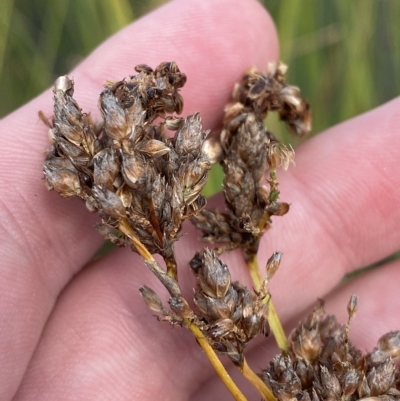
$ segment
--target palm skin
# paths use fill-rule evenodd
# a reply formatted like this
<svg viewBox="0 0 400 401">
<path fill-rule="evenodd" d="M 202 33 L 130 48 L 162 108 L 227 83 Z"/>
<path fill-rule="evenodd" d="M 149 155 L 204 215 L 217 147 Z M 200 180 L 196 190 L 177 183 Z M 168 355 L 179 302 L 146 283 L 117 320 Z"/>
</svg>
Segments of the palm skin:
<svg viewBox="0 0 400 401">
<path fill-rule="evenodd" d="M 0 175 L 2 184 L 0 216 L 0 356 L 0 400 L 179 400 L 230 399 L 230 395 L 216 377 L 204 355 L 188 331 L 157 322 L 141 299 L 138 289 L 143 283 L 162 292 L 159 285 L 137 255 L 126 249 L 118 249 L 105 257 L 87 264 L 103 239 L 92 229 L 97 216 L 89 215 L 79 200 L 63 200 L 44 188 L 41 171 L 44 150 L 48 143 L 44 127 L 36 116 L 39 109 L 51 116 L 51 91 L 46 92 L 1 121 Z M 264 236 L 258 257 L 261 267 L 273 251 L 280 250 L 284 255 L 281 267 L 271 286 L 274 302 L 285 326 L 290 329 L 320 297 L 327 301 L 327 310 L 345 321 L 346 305 L 351 293 L 359 294 L 359 311 L 352 326 L 351 339 L 361 349 L 371 349 L 382 334 L 399 327 L 400 298 L 397 294 L 400 277 L 400 262 L 393 262 L 339 287 L 338 283 L 345 273 L 378 260 L 398 250 L 400 242 L 400 177 L 398 135 L 400 100 L 396 99 L 377 109 L 332 128 L 304 144 L 296 152 L 296 166 L 280 176 L 281 199 L 292 204 L 290 213 L 282 219 L 275 220 L 273 229 Z M 76 82 L 75 95 L 80 106 L 98 116 L 96 109 L 97 96 L 105 79 L 118 79 L 131 73 L 135 64 L 144 63 L 154 66 L 164 60 L 175 60 L 189 79 L 182 93 L 186 101 L 184 115 L 200 110 L 205 128 L 217 128 L 233 85 L 248 66 L 253 65 L 263 70 L 268 62 L 278 58 L 277 36 L 270 18 L 262 7 L 254 0 L 203 1 L 200 6 L 192 1 L 176 0 L 142 18 L 105 42 L 70 74 Z M 183 231 L 187 233 L 177 245 L 178 265 L 184 266 L 202 245 L 197 241 L 198 232 L 186 224 Z M 271 340 L 249 347 L 248 357 L 255 370 L 262 369 L 277 350 Z M 236 252 L 224 256 L 236 279 L 249 283 L 246 270 Z M 182 268 L 181 276 L 189 294 L 194 279 Z M 219 204 L 222 200 L 214 199 L 210 203 Z"/>
</svg>

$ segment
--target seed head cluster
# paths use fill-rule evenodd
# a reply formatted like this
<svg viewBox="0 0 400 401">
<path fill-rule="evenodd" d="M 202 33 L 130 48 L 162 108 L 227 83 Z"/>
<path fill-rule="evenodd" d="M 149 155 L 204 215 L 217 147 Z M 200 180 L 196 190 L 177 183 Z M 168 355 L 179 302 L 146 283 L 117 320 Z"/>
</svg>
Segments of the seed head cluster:
<svg viewBox="0 0 400 401">
<path fill-rule="evenodd" d="M 120 81 L 106 83 L 99 99 L 99 106 L 103 119 L 96 123 L 89 114 L 82 112 L 73 96 L 75 83 L 67 76 L 60 77 L 53 86 L 54 115 L 51 121 L 42 118 L 47 124 L 52 145 L 47 150 L 43 169 L 46 186 L 65 198 L 80 197 L 90 212 L 99 212 L 102 221 L 96 226 L 99 232 L 119 246 L 129 246 L 143 257 L 147 266 L 157 277 L 169 293 L 168 308 L 164 306 L 158 294 L 146 285 L 140 288 L 141 295 L 149 308 L 157 313 L 158 319 L 189 328 L 200 344 L 203 339 L 207 344 L 203 349 L 228 356 L 269 401 L 312 401 L 385 401 L 400 400 L 400 374 L 393 360 L 400 357 L 400 331 L 393 331 L 381 337 L 374 351 L 364 354 L 349 342 L 348 335 L 351 321 L 356 311 L 357 299 L 353 295 L 348 306 L 349 319 L 346 325 L 339 324 L 334 316 L 325 315 L 322 300 L 310 316 L 290 334 L 287 349 L 275 358 L 259 376 L 248 372 L 243 350 L 257 334 L 267 335 L 277 327 L 274 319 L 268 320 L 274 312 L 267 285 L 279 267 L 282 254 L 276 251 L 267 262 L 265 279 L 251 290 L 231 278 L 229 268 L 216 256 L 223 251 L 240 247 L 250 269 L 257 253 L 261 236 L 271 223 L 271 216 L 281 216 L 288 212 L 289 204 L 280 201 L 276 172 L 278 167 L 287 168 L 294 156 L 293 150 L 280 143 L 264 126 L 263 121 L 269 111 L 277 111 L 290 130 L 297 135 L 305 135 L 311 128 L 311 116 L 307 102 L 300 98 L 298 88 L 286 84 L 284 77 L 286 68 L 283 64 L 271 65 L 265 74 L 251 68 L 234 88 L 232 101 L 226 106 L 222 132 L 219 138 L 206 138 L 198 112 L 182 119 L 183 100 L 179 92 L 186 81 L 186 75 L 181 72 L 175 62 L 164 62 L 154 69 L 146 65 L 135 66 L 136 75 Z M 223 247 L 198 251 L 190 262 L 190 267 L 197 279 L 192 306 L 184 297 L 179 284 L 173 244 L 179 239 L 182 224 L 188 218 L 203 231 L 205 241 L 222 243 Z M 226 211 L 208 210 L 201 192 L 207 180 L 211 163 L 222 162 Z M 159 253 L 167 264 L 165 269 L 151 256 Z"/>
<path fill-rule="evenodd" d="M 53 143 L 47 152 L 44 167 L 44 175 L 47 186 L 66 198 L 77 196 L 84 200 L 88 209 L 101 214 L 102 222 L 97 229 L 107 238 L 121 246 L 132 246 L 132 241 L 119 229 L 122 220 L 151 253 L 158 253 L 167 258 L 173 258 L 173 242 L 177 240 L 182 222 L 204 207 L 206 201 L 200 193 L 207 179 L 210 162 L 202 148 L 207 132 L 203 131 L 200 117 L 198 113 L 183 119 L 172 115 L 182 113 L 183 103 L 179 90 L 186 82 L 186 77 L 174 62 L 160 64 L 155 70 L 145 65 L 135 67 L 137 74 L 126 80 L 106 83 L 105 88 L 100 94 L 99 105 L 104 120 L 95 125 L 89 114 L 83 113 L 73 97 L 74 83 L 68 76 L 59 77 L 54 86 L 54 116 L 50 126 L 50 136 Z M 167 129 L 176 132 L 171 140 L 166 134 Z"/>
<path fill-rule="evenodd" d="M 206 248 L 203 252 L 197 253 L 189 264 L 197 277 L 198 283 L 195 289 L 194 302 L 205 329 L 214 348 L 220 353 L 228 355 L 236 364 L 241 364 L 243 360 L 243 351 L 248 342 L 258 334 L 262 333 L 267 336 L 269 332 L 269 327 L 267 319 L 268 313 L 268 306 L 265 300 L 267 293 L 263 291 L 257 292 L 250 290 L 238 282 L 231 282 L 231 276 L 228 268 L 222 261 L 218 259 L 214 252 Z"/>
<path fill-rule="evenodd" d="M 281 63 L 279 65 L 271 64 L 267 72 L 263 74 L 254 68 L 249 69 L 240 83 L 235 86 L 232 100 L 225 108 L 224 124 L 219 143 L 213 145 L 220 150 L 213 152 L 219 155 L 224 173 L 223 186 L 226 204 L 226 212 L 205 209 L 192 219 L 195 225 L 204 232 L 205 241 L 227 244 L 228 248 L 241 247 L 246 255 L 257 254 L 260 237 L 269 226 L 273 215 L 281 216 L 288 212 L 289 204 L 278 201 L 279 193 L 275 169 L 281 165 L 286 169 L 293 160 L 294 152 L 279 142 L 264 126 L 264 120 L 268 112 L 276 110 L 290 129 L 299 136 L 307 134 L 311 128 L 311 116 L 307 102 L 299 97 L 299 89 L 286 84 L 284 77 L 286 66 Z M 265 175 L 267 171 L 271 172 L 269 182 L 265 184 Z"/>
<path fill-rule="evenodd" d="M 319 303 L 311 315 L 292 332 L 289 338 L 289 349 L 286 355 L 278 355 L 261 374 L 262 378 L 271 389 L 279 401 L 318 401 L 322 400 L 335 401 L 355 401 L 360 399 L 371 401 L 392 401 L 400 399 L 400 378 L 398 369 L 395 364 L 394 359 L 400 357 L 400 331 L 389 332 L 380 338 L 376 348 L 368 353 L 364 354 L 350 343 L 348 337 L 349 326 L 356 309 L 356 297 L 352 296 L 348 306 L 349 320 L 347 324 L 339 324 L 334 315 L 325 315 L 323 301 Z"/>
</svg>

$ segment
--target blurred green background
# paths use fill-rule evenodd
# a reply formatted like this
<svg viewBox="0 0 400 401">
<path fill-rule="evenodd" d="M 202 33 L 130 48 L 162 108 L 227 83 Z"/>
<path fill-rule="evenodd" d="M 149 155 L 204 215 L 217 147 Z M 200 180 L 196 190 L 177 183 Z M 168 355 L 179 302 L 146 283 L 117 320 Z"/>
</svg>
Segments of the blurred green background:
<svg viewBox="0 0 400 401">
<path fill-rule="evenodd" d="M 276 24 L 281 44 L 281 59 L 290 66 L 288 73 L 288 81 L 300 87 L 304 96 L 310 101 L 314 116 L 314 133 L 385 102 L 400 93 L 400 0 L 264 0 L 261 1 L 271 14 Z M 67 72 L 109 35 L 165 2 L 161 0 L 1 0 L 0 13 L 0 118 L 15 109 L 51 85 L 56 77 Z M 269 128 L 287 142 L 287 134 L 274 117 L 269 117 Z M 220 178 L 216 173 L 207 188 L 207 195 L 220 189 Z M 297 138 L 289 137 L 294 148 L 298 143 Z"/>
<path fill-rule="evenodd" d="M 262 0 L 276 23 L 280 38 L 282 60 L 289 65 L 288 81 L 301 87 L 303 95 L 311 102 L 314 113 L 314 133 L 333 124 L 370 109 L 400 94 L 400 0 Z M 165 0 L 1 0 L 0 13 L 0 85 L 2 95 L 0 99 L 0 118 L 51 85 L 56 77 L 67 72 L 109 35 L 165 2 Z"/>
</svg>

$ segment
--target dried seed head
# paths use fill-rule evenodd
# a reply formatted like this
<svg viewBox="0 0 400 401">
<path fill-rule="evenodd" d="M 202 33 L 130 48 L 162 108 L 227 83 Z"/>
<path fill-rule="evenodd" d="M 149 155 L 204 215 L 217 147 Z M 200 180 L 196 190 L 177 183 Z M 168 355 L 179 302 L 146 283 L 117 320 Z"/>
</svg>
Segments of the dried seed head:
<svg viewBox="0 0 400 401">
<path fill-rule="evenodd" d="M 198 270 L 199 285 L 203 293 L 215 298 L 222 298 L 226 295 L 231 283 L 230 273 L 228 267 L 218 259 L 213 251 L 206 248 L 203 253 L 202 260 L 201 269 Z"/>
<path fill-rule="evenodd" d="M 102 113 L 105 123 L 104 127 L 106 132 L 109 137 L 117 141 L 119 141 L 126 137 L 130 135 L 131 131 L 131 127 L 129 119 L 125 111 L 121 106 L 111 89 L 105 89 L 100 96 L 100 109 Z"/>
<path fill-rule="evenodd" d="M 348 304 L 347 308 L 349 319 L 350 322 L 353 318 L 357 310 L 357 297 L 356 295 L 352 295 Z"/>
<path fill-rule="evenodd" d="M 266 280 L 269 282 L 273 277 L 278 269 L 281 262 L 282 256 L 282 252 L 277 251 L 272 254 L 272 255 L 267 262 L 266 269 Z"/>
<path fill-rule="evenodd" d="M 195 113 L 194 115 L 188 117 L 185 121 L 181 128 L 175 133 L 175 149 L 180 156 L 188 155 L 192 153 L 198 153 L 201 148 L 203 142 L 208 132 L 202 132 L 202 126 L 201 119 L 199 113 Z"/>
<path fill-rule="evenodd" d="M 141 286 L 139 290 L 145 302 L 150 309 L 156 312 L 163 313 L 164 309 L 162 305 L 162 303 L 159 297 L 158 296 L 153 290 L 146 286 Z"/>
<path fill-rule="evenodd" d="M 310 362 L 316 360 L 314 359 L 318 356 L 321 349 L 321 339 L 317 327 L 308 329 L 301 325 L 297 332 L 296 338 L 292 338 L 293 344 L 293 351 L 296 355 L 298 357 Z"/>
<path fill-rule="evenodd" d="M 373 367 L 367 376 L 368 385 L 370 389 L 370 395 L 374 396 L 378 396 L 387 392 L 391 387 L 395 385 L 396 377 L 396 373 L 397 369 L 392 359 L 387 359 L 384 363 L 376 367 Z"/>
<path fill-rule="evenodd" d="M 210 137 L 205 140 L 203 144 L 202 150 L 204 154 L 206 154 L 211 163 L 214 164 L 220 161 L 221 161 L 223 155 L 223 151 L 220 140 L 218 138 L 214 137 Z"/>
<path fill-rule="evenodd" d="M 95 185 L 92 189 L 92 192 L 95 198 L 99 203 L 104 211 L 109 215 L 117 219 L 126 217 L 126 211 L 119 197 L 113 192 L 103 187 Z"/>
<path fill-rule="evenodd" d="M 142 189 L 150 180 L 151 183 L 151 170 L 148 169 L 148 164 L 143 156 L 139 152 L 135 152 L 132 154 L 128 154 L 122 153 L 122 174 L 124 178 L 125 183 L 132 188 L 138 190 Z"/>
<path fill-rule="evenodd" d="M 112 190 L 115 181 L 120 171 L 120 164 L 116 153 L 113 148 L 107 148 L 97 153 L 93 158 L 93 175 L 94 183 L 99 186 Z"/>
<path fill-rule="evenodd" d="M 235 326 L 234 325 L 233 321 L 231 319 L 225 318 L 226 319 L 222 319 L 218 320 L 210 326 L 210 328 L 208 331 L 211 336 L 215 338 L 219 338 L 223 337 L 227 335 L 233 331 Z"/>
<path fill-rule="evenodd" d="M 212 250 L 206 249 L 202 253 L 197 253 L 190 264 L 198 279 L 198 284 L 195 290 L 194 300 L 198 313 L 207 333 L 213 338 L 212 345 L 216 351 L 228 355 L 236 364 L 236 360 L 243 360 L 243 351 L 248 342 L 258 334 L 262 333 L 266 336 L 269 332 L 269 326 L 267 320 L 268 305 L 264 303 L 265 293 L 251 291 L 237 282 L 231 283 L 230 273 L 226 265 L 221 262 Z"/>
<path fill-rule="evenodd" d="M 167 116 L 165 120 L 165 126 L 168 130 L 175 131 L 179 130 L 183 125 L 185 121 L 183 118 L 179 117 Z"/>
<path fill-rule="evenodd" d="M 263 313 L 253 313 L 249 315 L 245 316 L 244 317 L 244 312 L 243 314 L 243 318 L 241 326 L 244 331 L 246 338 L 247 342 L 253 338 L 258 334 L 263 331 L 264 333 L 264 325 L 265 321 L 264 320 Z"/>
<path fill-rule="evenodd" d="M 72 97 L 73 96 L 74 86 L 74 81 L 67 76 L 66 75 L 60 77 L 55 81 L 54 86 L 54 91 L 58 91 L 59 90 L 66 93 L 70 96 Z"/>
<path fill-rule="evenodd" d="M 198 309 L 207 320 L 208 322 L 212 322 L 220 319 L 229 318 L 231 315 L 231 311 L 229 307 L 226 303 L 219 299 L 210 297 L 206 295 L 197 288 L 196 288 L 194 296 L 194 303 Z"/>
<path fill-rule="evenodd" d="M 155 158 L 162 156 L 170 152 L 171 150 L 170 148 L 161 141 L 159 140 L 151 139 L 149 140 L 141 143 L 137 146 L 137 150 L 141 152 L 145 153 L 149 156 Z"/>
<path fill-rule="evenodd" d="M 266 207 L 266 211 L 272 216 L 282 216 L 289 212 L 290 206 L 290 205 L 284 202 L 275 202 L 270 195 L 270 201 L 272 201 L 268 207 Z M 273 196 L 273 193 L 269 194 Z"/>
<path fill-rule="evenodd" d="M 145 64 L 140 64 L 136 66 L 134 68 L 136 72 L 140 73 L 142 72 L 146 74 L 150 74 L 153 73 L 153 69 L 149 66 Z"/>
<path fill-rule="evenodd" d="M 392 331 L 382 336 L 378 341 L 378 348 L 379 350 L 384 352 L 390 356 L 391 358 L 396 359 L 400 357 L 400 331 Z"/>
<path fill-rule="evenodd" d="M 205 241 L 226 243 L 230 249 L 241 247 L 246 258 L 256 254 L 262 234 L 270 227 L 272 215 L 281 216 L 289 211 L 289 204 L 278 202 L 279 193 L 276 169 L 281 166 L 286 170 L 295 157 L 293 149 L 282 144 L 264 127 L 264 119 L 269 111 L 277 111 L 291 130 L 299 135 L 304 135 L 309 131 L 311 118 L 307 102 L 300 98 L 298 88 L 286 84 L 284 77 L 286 69 L 283 65 L 276 65 L 263 74 L 253 68 L 249 69 L 240 83 L 235 86 L 233 93 L 233 100 L 225 108 L 224 124 L 219 141 L 206 142 L 205 150 L 212 161 L 221 160 L 225 178 L 223 184 L 227 210 L 224 216 L 224 225 L 228 227 L 221 231 L 217 226 L 217 218 L 223 214 L 214 210 L 202 210 L 193 221 L 196 226 L 203 230 Z M 268 187 L 262 184 L 268 168 L 270 177 Z"/>
<path fill-rule="evenodd" d="M 322 388 L 323 388 L 322 393 L 324 394 L 324 398 L 329 399 L 339 399 L 341 392 L 341 387 L 338 378 L 334 374 L 329 371 L 327 367 L 321 365 L 321 370 L 320 377 Z"/>
<path fill-rule="evenodd" d="M 49 190 L 54 190 L 58 192 L 62 197 L 67 198 L 81 194 L 81 186 L 78 174 L 75 169 L 65 169 L 55 168 L 49 163 L 45 163 L 43 170 L 46 184 Z"/>
<path fill-rule="evenodd" d="M 350 369 L 344 374 L 343 379 L 343 383 L 342 387 L 343 389 L 343 393 L 346 397 L 351 395 L 357 390 L 360 379 L 358 372 L 354 369 Z"/>
<path fill-rule="evenodd" d="M 309 317 L 294 330 L 289 338 L 289 348 L 286 356 L 279 355 L 272 361 L 270 365 L 262 374 L 262 378 L 271 389 L 278 400 L 297 399 L 298 394 L 305 391 L 310 394 L 312 400 L 337 400 L 356 401 L 360 399 L 367 400 L 399 400 L 400 392 L 397 378 L 398 369 L 387 353 L 377 349 L 368 354 L 364 355 L 349 342 L 347 336 L 348 323 L 344 325 L 339 324 L 333 315 L 324 316 L 323 303 L 320 302 Z M 313 350 L 319 349 L 312 359 L 303 358 L 309 353 L 305 350 L 310 332 L 314 332 L 314 339 L 319 338 L 319 347 L 315 348 L 311 346 Z M 356 297 L 352 296 L 348 306 L 350 316 L 354 315 L 356 307 Z"/>
</svg>

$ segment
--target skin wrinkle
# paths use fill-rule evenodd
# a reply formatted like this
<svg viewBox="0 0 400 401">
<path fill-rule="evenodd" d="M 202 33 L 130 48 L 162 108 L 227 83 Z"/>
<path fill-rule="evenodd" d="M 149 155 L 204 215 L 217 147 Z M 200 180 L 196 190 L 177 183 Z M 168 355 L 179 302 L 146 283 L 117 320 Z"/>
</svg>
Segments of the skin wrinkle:
<svg viewBox="0 0 400 401">
<path fill-rule="evenodd" d="M 320 207 L 315 209 L 318 214 L 319 208 L 323 216 L 338 216 L 344 221 L 342 238 L 344 238 L 343 244 L 353 244 L 353 238 L 357 238 L 357 233 L 365 223 L 375 229 L 367 231 L 371 236 L 383 229 L 379 237 L 384 238 L 386 233 L 392 232 L 392 219 L 387 219 L 391 213 L 399 213 L 394 206 L 400 199 L 400 194 L 393 181 L 393 177 L 386 176 L 384 180 L 377 179 L 373 176 L 381 175 L 381 170 L 376 165 L 396 160 L 394 158 L 382 157 L 382 162 L 375 156 L 366 163 L 351 155 L 360 152 L 368 155 L 370 147 L 372 156 L 377 146 L 377 140 L 385 142 L 384 138 L 378 138 L 371 134 L 366 137 L 366 143 L 361 143 L 355 152 L 355 148 L 345 143 L 339 147 L 335 147 L 335 155 L 340 154 L 340 159 L 349 162 L 349 166 L 343 165 L 331 181 L 337 183 L 334 187 L 323 181 L 321 187 L 309 188 L 308 181 L 315 183 L 309 176 L 304 176 L 303 170 L 307 168 L 305 158 L 300 156 L 299 163 L 303 168 L 295 168 L 292 173 L 297 181 L 305 186 L 305 190 L 313 190 L 322 195 L 332 193 L 335 195 L 322 200 L 314 197 L 313 201 L 320 202 Z M 365 260 L 360 260 L 360 255 L 365 251 L 369 251 L 368 246 L 361 245 L 348 250 L 354 252 L 349 257 L 349 267 L 357 268 L 372 262 L 370 257 Z M 335 158 L 338 157 L 334 155 L 329 163 L 319 163 L 324 169 L 318 168 L 316 173 L 322 177 L 329 176 L 329 172 L 334 171 Z M 384 241 L 384 249 L 374 258 L 379 260 L 397 250 L 395 241 L 388 244 Z M 394 199 L 393 208 L 388 207 L 377 199 L 379 193 L 389 193 Z M 323 141 L 322 136 L 330 134 L 328 132 L 312 140 L 307 148 L 307 153 L 313 153 L 312 149 L 317 147 Z M 347 141 L 357 143 L 361 134 L 361 132 L 352 135 Z M 359 212 L 361 225 L 355 225 L 350 222 Z M 353 119 L 347 126 L 339 127 L 346 131 L 351 132 L 354 121 Z M 321 151 L 319 156 L 312 163 L 318 165 L 318 159 L 322 161 L 327 157 Z M 347 173 L 352 168 L 352 174 L 361 178 L 349 181 Z M 348 202 L 350 207 L 342 207 L 335 212 L 336 203 L 340 206 Z M 369 214 L 370 210 L 383 212 L 380 216 Z M 358 199 L 357 208 L 352 205 L 352 198 Z M 382 218 L 387 221 L 386 225 L 380 224 Z M 349 161 L 357 160 L 357 164 L 355 165 Z M 314 177 L 316 171 L 310 169 Z M 304 192 L 297 190 L 300 196 Z M 380 120 L 378 116 L 374 120 Z M 374 177 L 373 181 L 368 177 Z M 390 165 L 386 168 L 391 169 Z"/>
<path fill-rule="evenodd" d="M 117 330 L 112 326 L 104 325 L 96 329 L 96 332 L 89 332 L 84 330 L 84 325 L 71 325 L 63 321 L 57 323 L 60 329 L 59 335 L 63 332 L 68 333 L 68 336 L 62 335 L 56 336 L 56 347 L 52 346 L 52 352 L 48 354 L 47 359 L 50 367 L 52 360 L 63 359 L 68 360 L 75 352 L 80 345 L 84 351 L 84 355 L 73 365 L 67 365 L 56 370 L 51 369 L 54 374 L 50 379 L 50 381 L 57 379 L 64 382 L 66 378 L 71 377 L 71 373 L 76 371 L 78 365 L 80 374 L 73 380 L 69 380 L 71 383 L 76 382 L 77 377 L 83 383 L 96 375 L 96 370 L 99 366 L 98 361 L 103 362 L 104 355 L 100 354 L 98 357 L 98 349 L 91 350 L 91 339 L 100 335 L 102 339 L 106 339 L 105 334 Z M 42 365 L 38 365 L 32 364 L 30 368 L 32 371 L 32 375 L 40 375 Z M 112 344 L 113 347 L 119 344 L 114 341 Z M 45 338 L 42 347 L 46 347 Z M 116 336 L 108 335 L 111 338 Z M 46 379 L 42 381 L 46 384 Z M 57 350 L 62 351 L 57 353 Z"/>
<path fill-rule="evenodd" d="M 13 252 L 13 256 L 21 254 L 23 255 L 24 248 L 22 243 L 19 238 L 19 234 L 22 234 L 22 237 L 25 238 L 25 234 L 18 222 L 17 218 L 12 211 L 4 201 L 0 199 L 0 209 L 2 212 L 0 224 L 0 229 L 4 234 L 4 238 L 10 240 L 11 237 L 18 245 L 16 252 Z M 7 260 L 9 253 L 4 246 L 4 255 L 1 260 Z"/>
<path fill-rule="evenodd" d="M 325 241 L 331 243 L 324 246 L 324 250 L 320 250 L 318 247 L 314 248 L 321 256 L 325 254 L 327 249 L 329 249 L 329 254 L 335 255 L 338 259 L 337 264 L 343 268 L 337 272 L 338 280 L 347 272 L 345 266 L 351 266 L 351 256 L 347 253 L 351 249 L 343 246 L 343 238 L 336 235 L 337 225 L 345 226 L 345 216 L 334 211 L 335 203 L 328 193 L 323 191 L 317 194 L 312 190 L 315 189 L 315 180 L 314 182 L 314 188 L 310 188 L 307 182 L 307 178 L 300 177 L 302 175 L 297 175 L 296 189 L 293 191 L 299 194 L 300 196 L 293 196 L 293 198 L 301 199 L 301 193 L 313 193 L 313 196 L 309 197 L 306 205 L 303 204 L 304 215 L 308 215 L 312 220 L 312 230 L 315 234 L 315 241 L 318 242 L 318 237 L 323 236 Z M 329 217 L 325 219 L 325 216 L 334 216 L 335 222 L 333 225 Z"/>
</svg>

